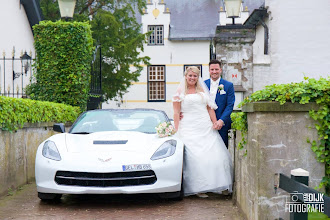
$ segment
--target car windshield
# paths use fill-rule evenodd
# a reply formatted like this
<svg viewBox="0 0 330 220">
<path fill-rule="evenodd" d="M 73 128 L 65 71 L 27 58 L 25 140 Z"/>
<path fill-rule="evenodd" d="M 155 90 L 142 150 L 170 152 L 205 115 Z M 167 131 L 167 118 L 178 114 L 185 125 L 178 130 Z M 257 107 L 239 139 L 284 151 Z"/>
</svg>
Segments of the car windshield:
<svg viewBox="0 0 330 220">
<path fill-rule="evenodd" d="M 162 111 L 155 110 L 135 109 L 132 110 L 128 109 L 122 109 L 118 110 L 96 110 L 84 112 L 76 121 L 71 128 L 70 133 L 81 134 L 86 134 L 95 132 L 106 131 L 136 131 L 146 133 L 156 133 L 155 127 L 160 123 L 165 121 L 168 122 L 169 120 L 166 114 Z"/>
</svg>

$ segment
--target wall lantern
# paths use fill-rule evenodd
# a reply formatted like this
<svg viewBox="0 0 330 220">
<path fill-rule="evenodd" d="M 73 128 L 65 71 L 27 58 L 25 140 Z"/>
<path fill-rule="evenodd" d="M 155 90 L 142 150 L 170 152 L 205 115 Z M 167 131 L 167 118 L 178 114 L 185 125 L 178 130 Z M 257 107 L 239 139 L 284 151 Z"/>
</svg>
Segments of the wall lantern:
<svg viewBox="0 0 330 220">
<path fill-rule="evenodd" d="M 240 17 L 240 12 L 242 1 L 243 0 L 224 0 L 225 8 L 227 17 L 230 18 L 232 18 L 233 24 L 234 26 L 235 22 L 234 19 Z"/>
<path fill-rule="evenodd" d="M 32 57 L 28 55 L 26 51 L 25 52 L 20 58 L 21 60 L 21 71 L 23 72 L 15 72 L 13 68 L 13 79 L 12 83 L 13 89 L 13 96 L 14 94 L 14 83 L 15 79 L 20 77 L 21 75 L 22 77 L 22 81 L 21 79 L 22 85 L 22 98 L 23 96 L 23 79 L 24 73 L 26 77 L 27 75 L 27 73 L 30 68 Z M 18 89 L 19 91 L 18 83 L 17 85 L 17 97 L 18 95 Z M 8 95 L 9 93 L 9 88 L 8 90 Z"/>
<path fill-rule="evenodd" d="M 32 59 L 27 53 L 26 51 L 20 58 L 21 59 L 22 69 L 22 73 L 13 71 L 13 80 L 15 80 L 15 79 L 20 77 L 21 74 L 23 77 L 24 72 L 26 77 L 27 75 L 27 73 L 29 69 L 31 60 Z"/>
<path fill-rule="evenodd" d="M 27 73 L 29 69 L 29 65 L 31 61 L 31 57 L 28 55 L 26 51 L 25 52 L 20 58 L 21 58 L 23 70 L 26 76 L 27 76 Z"/>
<path fill-rule="evenodd" d="M 60 11 L 61 17 L 62 18 L 66 20 L 71 19 L 73 18 L 74 10 L 76 2 L 76 0 L 58 0 L 59 7 Z"/>
</svg>

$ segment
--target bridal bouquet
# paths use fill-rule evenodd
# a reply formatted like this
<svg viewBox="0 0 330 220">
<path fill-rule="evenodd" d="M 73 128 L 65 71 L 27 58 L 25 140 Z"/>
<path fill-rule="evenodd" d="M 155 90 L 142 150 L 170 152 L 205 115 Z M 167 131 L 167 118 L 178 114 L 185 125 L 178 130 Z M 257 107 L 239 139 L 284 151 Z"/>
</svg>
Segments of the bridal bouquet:
<svg viewBox="0 0 330 220">
<path fill-rule="evenodd" d="M 169 122 L 163 122 L 161 123 L 156 127 L 155 128 L 159 137 L 167 137 L 175 134 L 175 130 L 173 125 Z"/>
</svg>

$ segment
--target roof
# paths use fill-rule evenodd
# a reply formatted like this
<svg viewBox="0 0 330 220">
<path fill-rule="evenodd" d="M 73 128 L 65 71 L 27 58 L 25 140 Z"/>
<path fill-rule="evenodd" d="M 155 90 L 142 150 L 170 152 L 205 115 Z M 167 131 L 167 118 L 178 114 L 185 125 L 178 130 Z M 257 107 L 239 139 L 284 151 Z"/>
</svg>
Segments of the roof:
<svg viewBox="0 0 330 220">
<path fill-rule="evenodd" d="M 38 24 L 42 19 L 43 21 L 41 9 L 40 7 L 39 0 L 20 0 L 20 2 L 24 7 L 26 14 L 30 24 L 31 29 L 33 30 L 32 27 L 33 25 Z"/>
<path fill-rule="evenodd" d="M 264 19 L 264 18 L 268 16 L 267 10 L 265 8 L 261 7 L 259 9 L 255 9 L 252 13 L 244 23 L 244 25 L 251 25 L 255 26 L 259 24 L 260 21 Z"/>
<path fill-rule="evenodd" d="M 166 5 L 169 9 L 171 13 L 170 34 L 169 38 L 173 40 L 182 38 L 189 39 L 196 39 L 205 40 L 210 39 L 214 36 L 216 27 L 219 23 L 219 14 L 220 4 L 221 0 L 208 0 L 190 1 L 183 0 L 179 1 L 175 0 L 165 0 Z"/>
<path fill-rule="evenodd" d="M 216 27 L 221 24 L 219 24 L 219 14 L 220 6 L 223 6 L 223 0 L 163 0 L 166 5 L 165 7 L 169 9 L 171 18 L 170 25 L 170 33 L 169 40 L 209 40 L 215 36 Z M 248 9 L 250 12 L 264 4 L 264 0 L 244 0 L 243 7 L 248 6 Z M 139 23 L 141 23 L 141 17 L 140 14 L 137 18 Z"/>
</svg>

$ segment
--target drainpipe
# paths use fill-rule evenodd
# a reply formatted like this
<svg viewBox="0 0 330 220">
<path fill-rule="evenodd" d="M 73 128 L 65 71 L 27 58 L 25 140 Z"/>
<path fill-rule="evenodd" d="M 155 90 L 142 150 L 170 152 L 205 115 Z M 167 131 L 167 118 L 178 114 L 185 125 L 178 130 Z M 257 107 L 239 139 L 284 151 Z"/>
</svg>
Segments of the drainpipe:
<svg viewBox="0 0 330 220">
<path fill-rule="evenodd" d="M 211 38 L 210 45 L 210 60 L 211 60 L 215 59 L 216 55 L 215 57 L 213 42 L 213 38 Z"/>
<path fill-rule="evenodd" d="M 266 54 L 267 56 L 268 52 L 268 45 L 269 31 L 268 27 L 263 20 L 259 18 L 259 20 L 261 24 L 264 28 L 264 54 Z"/>
</svg>

